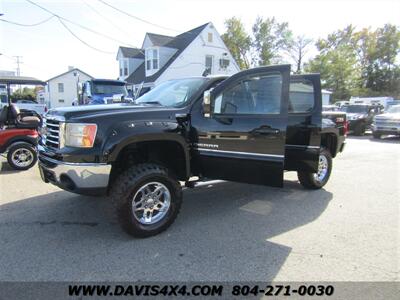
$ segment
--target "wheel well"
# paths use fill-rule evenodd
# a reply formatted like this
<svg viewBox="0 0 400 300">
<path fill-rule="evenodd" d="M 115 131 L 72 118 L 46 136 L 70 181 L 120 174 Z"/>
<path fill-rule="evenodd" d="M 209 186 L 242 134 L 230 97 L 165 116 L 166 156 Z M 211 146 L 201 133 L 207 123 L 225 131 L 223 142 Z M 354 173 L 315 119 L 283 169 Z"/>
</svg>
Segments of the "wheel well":
<svg viewBox="0 0 400 300">
<path fill-rule="evenodd" d="M 172 141 L 148 141 L 146 142 L 140 142 L 127 145 L 121 150 L 113 164 L 110 177 L 110 183 L 122 172 L 133 165 L 140 163 L 156 163 L 161 165 L 172 171 L 178 180 L 186 181 L 186 159 L 184 149 L 178 142 Z"/>
<path fill-rule="evenodd" d="M 334 134 L 326 133 L 321 135 L 321 146 L 325 147 L 331 153 L 332 157 L 334 157 L 336 156 L 337 148 L 337 138 Z"/>
</svg>

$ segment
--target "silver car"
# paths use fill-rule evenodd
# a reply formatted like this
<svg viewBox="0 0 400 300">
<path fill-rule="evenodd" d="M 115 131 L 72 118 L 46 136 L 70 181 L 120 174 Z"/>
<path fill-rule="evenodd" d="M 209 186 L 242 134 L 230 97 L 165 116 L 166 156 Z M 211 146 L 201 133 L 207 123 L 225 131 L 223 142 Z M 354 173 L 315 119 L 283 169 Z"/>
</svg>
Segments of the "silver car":
<svg viewBox="0 0 400 300">
<path fill-rule="evenodd" d="M 400 135 L 400 105 L 394 105 L 388 109 L 388 111 L 383 114 L 375 116 L 372 126 L 373 137 L 377 139 L 381 138 L 382 135 Z"/>
</svg>

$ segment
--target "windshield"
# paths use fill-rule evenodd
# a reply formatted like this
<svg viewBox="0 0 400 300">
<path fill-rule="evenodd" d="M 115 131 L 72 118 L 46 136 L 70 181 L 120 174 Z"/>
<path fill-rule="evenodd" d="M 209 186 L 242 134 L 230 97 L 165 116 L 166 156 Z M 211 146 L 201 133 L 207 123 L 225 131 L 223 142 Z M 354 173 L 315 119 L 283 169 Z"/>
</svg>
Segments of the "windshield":
<svg viewBox="0 0 400 300">
<path fill-rule="evenodd" d="M 367 113 L 368 111 L 368 106 L 360 105 L 353 105 L 355 106 L 350 106 L 342 107 L 341 110 L 342 111 L 349 113 Z"/>
<path fill-rule="evenodd" d="M 150 104 L 158 104 L 164 106 L 176 107 L 185 104 L 198 90 L 203 84 L 207 79 L 205 78 L 192 78 L 190 79 L 185 79 L 173 80 L 165 82 L 161 84 L 147 93 L 137 99 L 135 102 L 139 104 L 149 103 Z"/>
<path fill-rule="evenodd" d="M 93 94 L 110 94 L 114 95 L 118 94 L 122 94 L 125 96 L 127 95 L 127 91 L 125 86 L 124 85 L 108 84 L 94 83 L 93 86 Z"/>
<path fill-rule="evenodd" d="M 395 105 L 397 106 L 393 106 L 389 108 L 387 112 L 390 113 L 400 113 L 400 105 Z"/>
</svg>

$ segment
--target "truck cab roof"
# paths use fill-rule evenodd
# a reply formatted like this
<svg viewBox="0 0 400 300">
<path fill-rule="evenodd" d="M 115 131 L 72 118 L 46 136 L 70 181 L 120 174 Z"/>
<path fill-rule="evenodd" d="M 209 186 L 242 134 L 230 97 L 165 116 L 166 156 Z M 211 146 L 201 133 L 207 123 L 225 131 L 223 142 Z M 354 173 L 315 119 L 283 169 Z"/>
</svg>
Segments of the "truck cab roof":
<svg viewBox="0 0 400 300">
<path fill-rule="evenodd" d="M 119 80 L 105 79 L 94 79 L 90 80 L 94 83 L 103 84 L 109 84 L 120 85 L 124 85 L 127 83 L 124 81 Z"/>
</svg>

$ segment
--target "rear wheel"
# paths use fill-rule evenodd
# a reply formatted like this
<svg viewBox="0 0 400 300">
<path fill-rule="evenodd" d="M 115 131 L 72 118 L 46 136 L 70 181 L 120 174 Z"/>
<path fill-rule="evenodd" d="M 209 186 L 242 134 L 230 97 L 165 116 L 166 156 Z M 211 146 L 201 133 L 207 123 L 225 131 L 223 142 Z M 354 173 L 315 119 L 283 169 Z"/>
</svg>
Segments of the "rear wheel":
<svg viewBox="0 0 400 300">
<path fill-rule="evenodd" d="M 168 170 L 158 165 L 146 163 L 131 167 L 123 173 L 115 180 L 110 193 L 113 204 L 116 210 L 119 223 L 126 232 L 135 237 L 147 237 L 155 235 L 167 229 L 173 223 L 179 212 L 182 201 L 182 193 L 180 184 Z"/>
<path fill-rule="evenodd" d="M 319 189 L 323 187 L 328 181 L 331 173 L 332 167 L 332 157 L 330 152 L 326 148 L 321 148 L 319 158 L 318 171 L 317 173 L 305 172 L 298 172 L 298 178 L 300 182 L 305 188 L 310 189 Z"/>
<path fill-rule="evenodd" d="M 37 154 L 34 148 L 34 146 L 28 143 L 18 143 L 13 145 L 8 149 L 7 160 L 9 164 L 13 169 L 18 170 L 26 170 L 34 166 L 37 160 Z"/>
</svg>

